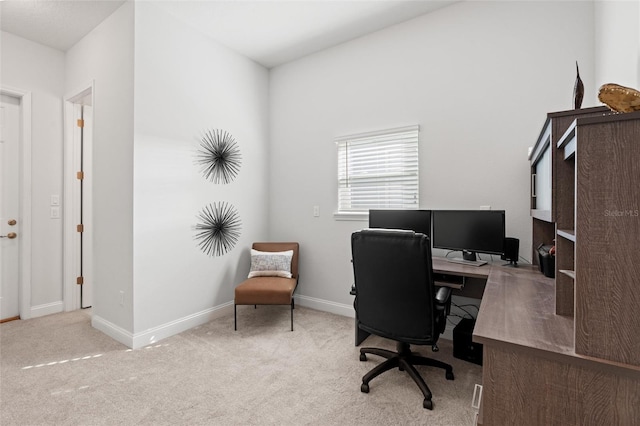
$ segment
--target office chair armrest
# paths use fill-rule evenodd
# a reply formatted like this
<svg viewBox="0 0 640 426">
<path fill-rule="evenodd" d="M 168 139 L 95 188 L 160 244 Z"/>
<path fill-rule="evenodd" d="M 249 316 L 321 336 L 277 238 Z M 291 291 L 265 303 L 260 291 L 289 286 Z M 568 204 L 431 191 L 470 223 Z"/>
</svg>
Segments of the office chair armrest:
<svg viewBox="0 0 640 426">
<path fill-rule="evenodd" d="M 435 319 L 435 326 L 438 333 L 441 334 L 445 331 L 446 325 L 446 318 L 449 313 L 450 307 L 451 293 L 452 289 L 449 287 L 443 287 L 438 288 L 435 296 L 436 302 L 434 307 L 436 312 Z"/>
<path fill-rule="evenodd" d="M 449 299 L 451 295 L 451 290 L 453 290 L 449 287 L 444 287 L 444 286 L 439 288 L 436 294 L 435 298 L 437 303 L 443 305 L 447 304 Z"/>
</svg>

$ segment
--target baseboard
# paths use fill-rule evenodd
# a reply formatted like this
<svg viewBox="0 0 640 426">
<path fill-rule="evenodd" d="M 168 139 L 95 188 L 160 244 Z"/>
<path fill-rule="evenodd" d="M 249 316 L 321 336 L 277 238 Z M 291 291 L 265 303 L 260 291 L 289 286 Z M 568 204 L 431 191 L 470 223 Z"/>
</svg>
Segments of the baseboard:
<svg viewBox="0 0 640 426">
<path fill-rule="evenodd" d="M 134 334 L 94 314 L 92 318 L 92 326 L 119 342 L 132 349 L 136 349 L 153 344 L 161 340 L 203 324 L 220 317 L 233 314 L 233 300 L 224 304 L 181 318 L 159 326 Z M 352 305 L 346 305 L 302 295 L 295 295 L 295 301 L 297 305 L 348 317 L 355 318 L 355 313 Z"/>
<path fill-rule="evenodd" d="M 133 334 L 126 330 L 92 313 L 92 319 L 91 323 L 93 327 L 119 342 L 130 348 L 133 348 Z"/>
<path fill-rule="evenodd" d="M 30 312 L 30 318 L 34 318 L 52 314 L 59 313 L 64 311 L 64 305 L 62 301 L 58 301 L 60 302 L 56 302 L 34 306 L 31 307 Z"/>
<path fill-rule="evenodd" d="M 217 318 L 233 313 L 233 301 L 226 303 L 179 319 L 145 331 L 135 334 L 133 338 L 133 349 L 135 349 L 149 345 L 166 338 L 206 323 Z"/>
<path fill-rule="evenodd" d="M 355 318 L 355 313 L 353 305 L 342 304 L 325 300 L 302 295 L 295 295 L 295 303 L 301 306 L 310 308 L 335 314 L 348 317 Z"/>
<path fill-rule="evenodd" d="M 123 329 L 96 315 L 92 316 L 92 326 L 116 340 L 132 349 L 136 349 L 153 344 L 161 340 L 203 324 L 220 317 L 233 313 L 233 302 L 227 302 L 227 303 L 196 313 L 138 333 L 133 334 Z"/>
</svg>

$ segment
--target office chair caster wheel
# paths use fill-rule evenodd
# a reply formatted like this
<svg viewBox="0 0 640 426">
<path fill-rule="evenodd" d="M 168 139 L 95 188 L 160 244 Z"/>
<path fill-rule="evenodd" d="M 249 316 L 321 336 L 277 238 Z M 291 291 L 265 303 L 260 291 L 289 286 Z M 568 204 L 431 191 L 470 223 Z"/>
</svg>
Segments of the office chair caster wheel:
<svg viewBox="0 0 640 426">
<path fill-rule="evenodd" d="M 447 371 L 446 374 L 446 379 L 449 380 L 454 380 L 454 375 L 452 371 Z"/>
<path fill-rule="evenodd" d="M 432 351 L 434 352 L 438 352 L 439 350 L 439 348 L 437 344 L 434 344 L 432 347 Z"/>
<path fill-rule="evenodd" d="M 361 392 L 364 393 L 369 393 L 369 386 L 370 385 L 362 383 L 364 384 L 361 385 Z"/>
<path fill-rule="evenodd" d="M 423 403 L 423 407 L 426 409 L 433 410 L 433 402 L 430 400 L 424 399 Z"/>
<path fill-rule="evenodd" d="M 366 361 L 367 359 L 366 354 L 362 353 L 360 355 L 360 361 Z"/>
</svg>

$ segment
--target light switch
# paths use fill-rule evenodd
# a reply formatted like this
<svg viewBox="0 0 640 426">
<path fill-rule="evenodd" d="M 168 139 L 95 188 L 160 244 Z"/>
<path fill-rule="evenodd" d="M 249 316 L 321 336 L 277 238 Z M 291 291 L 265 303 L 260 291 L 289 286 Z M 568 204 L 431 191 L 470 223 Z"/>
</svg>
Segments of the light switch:
<svg viewBox="0 0 640 426">
<path fill-rule="evenodd" d="M 54 206 L 50 208 L 50 218 L 55 219 L 59 219 L 60 217 L 60 209 L 58 206 Z"/>
<path fill-rule="evenodd" d="M 60 200 L 59 195 L 51 195 L 50 201 L 50 205 L 53 206 L 59 206 L 60 204 Z"/>
<path fill-rule="evenodd" d="M 313 216 L 315 217 L 319 217 L 320 213 L 319 210 L 319 206 L 314 206 L 313 209 Z"/>
</svg>

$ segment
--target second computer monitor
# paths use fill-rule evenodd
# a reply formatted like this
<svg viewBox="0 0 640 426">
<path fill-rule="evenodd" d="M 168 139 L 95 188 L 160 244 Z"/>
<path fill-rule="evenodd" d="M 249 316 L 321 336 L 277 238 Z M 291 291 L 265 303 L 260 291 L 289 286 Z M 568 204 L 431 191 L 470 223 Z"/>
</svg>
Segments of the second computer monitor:
<svg viewBox="0 0 640 426">
<path fill-rule="evenodd" d="M 433 210 L 432 215 L 432 221 L 433 225 L 432 240 L 434 248 L 446 249 L 465 253 L 464 259 L 475 260 L 475 253 L 504 254 L 505 226 L 505 210 Z"/>
<path fill-rule="evenodd" d="M 372 228 L 398 229 L 411 230 L 417 233 L 421 233 L 431 237 L 431 210 L 396 210 L 380 209 L 378 210 L 369 210 L 369 227 Z"/>
</svg>

